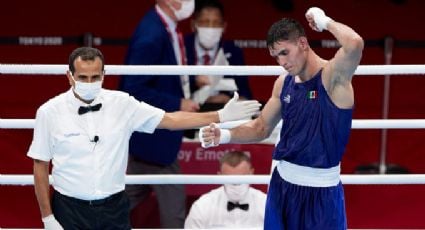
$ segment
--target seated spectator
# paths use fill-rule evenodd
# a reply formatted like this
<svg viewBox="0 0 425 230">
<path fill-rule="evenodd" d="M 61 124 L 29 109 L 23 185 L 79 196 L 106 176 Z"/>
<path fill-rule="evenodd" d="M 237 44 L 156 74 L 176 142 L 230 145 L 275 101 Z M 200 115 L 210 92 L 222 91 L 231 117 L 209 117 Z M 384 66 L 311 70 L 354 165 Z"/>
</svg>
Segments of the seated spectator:
<svg viewBox="0 0 425 230">
<path fill-rule="evenodd" d="M 185 223 L 185 228 L 196 229 L 219 228 L 261 228 L 263 224 L 265 210 L 266 194 L 249 186 L 249 184 L 226 184 L 203 195 L 197 200 L 193 204 L 187 217 Z M 254 173 L 254 169 L 251 164 L 251 160 L 249 156 L 243 152 L 237 151 L 226 153 L 220 160 L 220 170 L 217 174 L 226 175 L 250 175 Z"/>
</svg>

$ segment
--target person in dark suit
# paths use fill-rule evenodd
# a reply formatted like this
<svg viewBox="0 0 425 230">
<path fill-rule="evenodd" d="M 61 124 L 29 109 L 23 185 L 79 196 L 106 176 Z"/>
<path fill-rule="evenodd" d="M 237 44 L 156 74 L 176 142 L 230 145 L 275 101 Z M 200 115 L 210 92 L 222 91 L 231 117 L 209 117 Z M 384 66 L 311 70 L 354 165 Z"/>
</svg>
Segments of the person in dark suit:
<svg viewBox="0 0 425 230">
<path fill-rule="evenodd" d="M 186 65 L 186 60 L 182 34 L 178 29 L 178 22 L 187 18 L 194 12 L 194 0 L 157 0 L 155 7 L 148 11 L 137 27 L 132 37 L 126 59 L 126 64 L 133 65 Z M 130 140 L 128 174 L 180 174 L 180 169 L 177 157 L 182 141 L 183 131 L 156 130 L 152 135 L 134 133 Z M 199 110 L 199 105 L 190 99 L 190 93 L 187 76 L 174 76 L 147 75 L 143 76 L 123 76 L 120 83 L 120 90 L 127 92 L 139 100 L 169 112 L 176 111 L 187 111 L 194 112 Z M 186 208 L 186 198 L 184 185 L 132 185 L 125 188 L 130 200 L 131 208 L 136 207 L 138 203 L 150 195 L 151 191 L 155 192 L 159 205 L 161 228 L 183 228 L 184 224 Z"/>
<path fill-rule="evenodd" d="M 221 2 L 217 0 L 197 0 L 195 6 L 195 11 L 191 23 L 194 33 L 190 34 L 185 37 L 185 43 L 187 54 L 188 65 L 209 65 L 218 64 L 216 59 L 223 58 L 218 56 L 223 55 L 229 65 L 244 65 L 245 63 L 242 49 L 236 46 L 233 41 L 227 41 L 222 39 L 222 35 L 227 25 L 224 18 L 224 8 Z M 212 93 L 205 101 L 205 107 L 213 107 L 202 110 L 212 110 L 224 105 L 231 97 L 231 91 L 218 91 Z M 234 79 L 240 96 L 245 99 L 250 99 L 252 96 L 249 85 L 247 76 L 224 76 L 225 79 Z M 191 92 L 195 92 L 205 85 L 211 84 L 210 79 L 206 76 L 191 76 L 190 80 Z M 216 106 L 212 104 L 221 104 Z M 220 62 L 218 65 L 223 65 Z"/>
</svg>

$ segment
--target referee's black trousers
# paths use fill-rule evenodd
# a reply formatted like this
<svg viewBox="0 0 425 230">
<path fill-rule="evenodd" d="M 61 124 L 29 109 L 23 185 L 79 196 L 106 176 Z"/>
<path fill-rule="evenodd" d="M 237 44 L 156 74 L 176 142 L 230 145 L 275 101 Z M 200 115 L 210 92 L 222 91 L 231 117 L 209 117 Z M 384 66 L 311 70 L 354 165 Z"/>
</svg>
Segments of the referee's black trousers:
<svg viewBox="0 0 425 230">
<path fill-rule="evenodd" d="M 66 196 L 56 191 L 54 191 L 52 202 L 53 213 L 55 217 L 65 230 L 89 230 L 87 229 L 94 230 L 131 229 L 129 211 L 129 201 L 127 196 L 124 191 L 115 194 L 102 200 L 86 201 Z"/>
</svg>

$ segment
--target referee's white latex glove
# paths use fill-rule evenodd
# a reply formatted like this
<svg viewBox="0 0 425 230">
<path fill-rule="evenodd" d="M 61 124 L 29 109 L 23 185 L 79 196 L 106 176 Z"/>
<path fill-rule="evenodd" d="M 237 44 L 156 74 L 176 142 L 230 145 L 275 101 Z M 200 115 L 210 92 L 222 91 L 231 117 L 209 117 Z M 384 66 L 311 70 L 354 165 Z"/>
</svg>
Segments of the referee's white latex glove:
<svg viewBox="0 0 425 230">
<path fill-rule="evenodd" d="M 326 16 L 323 10 L 317 7 L 311 7 L 306 13 L 305 15 L 311 27 L 315 30 L 319 32 L 323 32 L 322 31 L 327 29 L 328 23 L 333 20 L 330 17 Z"/>
<path fill-rule="evenodd" d="M 234 94 L 233 98 L 228 101 L 224 107 L 224 108 L 218 111 L 219 119 L 221 123 L 223 122 L 239 120 L 249 119 L 254 115 L 258 113 L 261 106 L 261 105 L 258 101 L 254 100 L 252 100 L 238 101 L 239 96 L 237 92 L 234 92 Z"/>
<path fill-rule="evenodd" d="M 63 230 L 63 228 L 60 224 L 55 218 L 53 214 L 47 216 L 41 219 L 44 224 L 44 229 L 49 230 Z"/>
<path fill-rule="evenodd" d="M 207 148 L 217 146 L 221 144 L 229 143 L 231 139 L 231 134 L 229 130 L 227 129 L 220 129 L 220 128 L 217 124 L 213 123 L 212 123 L 208 126 L 207 126 L 200 128 L 198 135 L 200 141 L 203 148 Z"/>
</svg>

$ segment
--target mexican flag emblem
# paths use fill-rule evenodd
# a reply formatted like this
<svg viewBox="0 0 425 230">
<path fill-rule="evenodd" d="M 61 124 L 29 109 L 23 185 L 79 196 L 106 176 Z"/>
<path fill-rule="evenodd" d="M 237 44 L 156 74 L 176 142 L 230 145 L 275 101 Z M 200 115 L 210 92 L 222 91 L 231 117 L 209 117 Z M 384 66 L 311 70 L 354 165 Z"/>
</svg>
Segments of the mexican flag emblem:
<svg viewBox="0 0 425 230">
<path fill-rule="evenodd" d="M 311 90 L 313 91 L 309 91 L 308 96 L 309 99 L 316 99 L 318 95 L 318 94 L 317 90 Z"/>
</svg>

